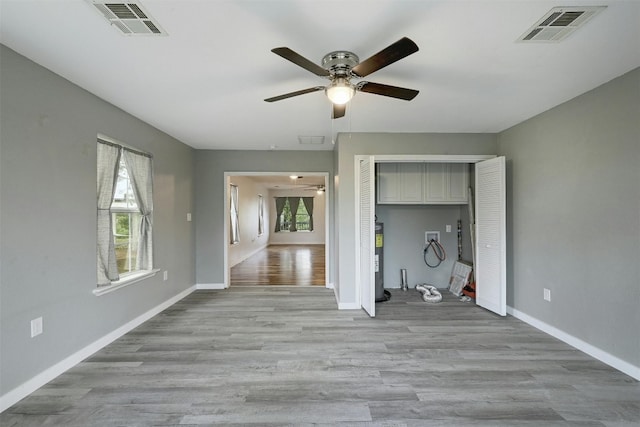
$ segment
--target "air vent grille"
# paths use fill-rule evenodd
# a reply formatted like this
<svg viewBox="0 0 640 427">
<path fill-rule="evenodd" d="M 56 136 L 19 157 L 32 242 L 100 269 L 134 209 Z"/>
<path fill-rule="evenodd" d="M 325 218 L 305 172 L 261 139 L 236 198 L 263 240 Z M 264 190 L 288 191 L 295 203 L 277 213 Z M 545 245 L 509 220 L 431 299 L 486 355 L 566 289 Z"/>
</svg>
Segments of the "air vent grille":
<svg viewBox="0 0 640 427">
<path fill-rule="evenodd" d="M 299 143 L 302 144 L 324 144 L 325 137 L 323 136 L 298 136 Z"/>
<path fill-rule="evenodd" d="M 125 35 L 168 35 L 159 24 L 144 8 L 139 1 L 131 1 L 124 3 L 117 3 L 107 0 L 87 0 L 104 16 L 111 25 L 117 28 Z"/>
<path fill-rule="evenodd" d="M 552 9 L 546 14 L 535 24 L 526 31 L 518 40 L 524 42 L 558 42 L 564 39 L 583 25 L 594 16 L 607 7 L 605 6 L 586 6 L 584 7 L 557 7 Z"/>
</svg>

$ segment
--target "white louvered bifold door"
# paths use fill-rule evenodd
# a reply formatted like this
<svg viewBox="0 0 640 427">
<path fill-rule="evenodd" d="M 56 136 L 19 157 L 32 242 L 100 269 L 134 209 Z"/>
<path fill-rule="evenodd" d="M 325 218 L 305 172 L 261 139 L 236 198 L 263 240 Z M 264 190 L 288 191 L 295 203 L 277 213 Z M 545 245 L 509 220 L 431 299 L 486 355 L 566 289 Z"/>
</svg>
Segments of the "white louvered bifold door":
<svg viewBox="0 0 640 427">
<path fill-rule="evenodd" d="M 375 317 L 375 292 L 374 269 L 374 242 L 375 234 L 374 211 L 375 207 L 374 202 L 374 162 L 372 156 L 359 161 L 359 179 L 358 183 L 359 213 L 359 239 L 360 243 L 359 252 L 359 276 L 360 302 L 361 306 L 371 317 Z"/>
<path fill-rule="evenodd" d="M 502 316 L 506 316 L 506 200 L 505 157 L 499 157 L 477 163 L 475 167 L 476 193 L 476 264 L 475 268 L 476 286 L 476 303 L 481 306 Z"/>
</svg>

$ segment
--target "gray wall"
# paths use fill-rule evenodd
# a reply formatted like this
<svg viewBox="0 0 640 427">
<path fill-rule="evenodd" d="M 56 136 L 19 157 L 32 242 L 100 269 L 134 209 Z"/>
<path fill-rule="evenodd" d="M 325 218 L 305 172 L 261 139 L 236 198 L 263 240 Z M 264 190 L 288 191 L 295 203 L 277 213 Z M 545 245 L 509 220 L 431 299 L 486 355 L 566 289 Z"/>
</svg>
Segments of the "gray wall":
<svg viewBox="0 0 640 427">
<path fill-rule="evenodd" d="M 224 280 L 224 247 L 228 239 L 224 233 L 224 222 L 227 215 L 224 196 L 224 172 L 283 172 L 287 173 L 322 172 L 329 172 L 329 183 L 333 182 L 333 153 L 329 151 L 247 151 L 225 150 L 198 150 L 196 158 L 196 231 L 196 279 L 198 284 L 222 284 Z M 328 201 L 331 205 L 333 185 L 329 185 L 326 195 Z M 330 277 L 332 277 L 333 254 L 329 254 L 329 263 Z M 333 219 L 329 218 L 329 224 L 332 228 Z M 333 210 L 330 204 L 330 212 Z"/>
<path fill-rule="evenodd" d="M 336 194 L 337 214 L 337 251 L 340 262 L 336 285 L 341 304 L 357 305 L 356 296 L 355 256 L 356 250 L 355 233 L 358 228 L 355 223 L 355 195 L 354 168 L 356 155 L 372 155 L 393 154 L 416 155 L 438 154 L 455 155 L 483 154 L 490 155 L 497 153 L 497 138 L 495 134 L 408 134 L 368 133 L 339 134 L 333 161 L 337 163 L 336 179 L 338 183 Z"/>
<path fill-rule="evenodd" d="M 43 371 L 195 284 L 195 239 L 193 223 L 186 222 L 186 213 L 193 210 L 193 185 L 194 150 L 129 115 L 5 47 L 0 45 L 0 84 L 2 88 L 0 134 L 1 149 L 0 186 L 1 215 L 0 222 L 0 281 L 1 311 L 0 344 L 1 349 L 0 394 L 4 394 Z M 161 274 L 99 297 L 91 293 L 96 287 L 96 137 L 99 132 L 154 154 L 154 239 L 156 267 L 169 272 L 169 281 L 163 282 Z M 44 333 L 30 339 L 30 320 L 43 316 Z"/>
<path fill-rule="evenodd" d="M 409 288 L 413 289 L 417 283 L 427 283 L 440 288 L 447 288 L 454 263 L 457 259 L 457 221 L 460 217 L 460 207 L 456 205 L 395 205 L 377 204 L 376 211 L 378 221 L 384 223 L 384 237 L 383 241 L 384 261 L 384 282 L 385 288 L 400 288 L 400 268 L 406 268 Z M 426 265 L 423 258 L 424 238 L 425 231 L 440 231 L 440 242 L 446 251 L 446 258 L 437 268 L 431 268 Z M 438 263 L 431 248 L 427 259 L 432 266 Z M 451 225 L 451 232 L 446 233 L 446 224 Z"/>
<path fill-rule="evenodd" d="M 508 209 L 508 305 L 636 366 L 640 366 L 640 235 L 640 68 L 501 133 L 498 138 L 498 153 L 507 157 Z M 543 300 L 543 287 L 551 289 L 551 303 Z"/>
</svg>

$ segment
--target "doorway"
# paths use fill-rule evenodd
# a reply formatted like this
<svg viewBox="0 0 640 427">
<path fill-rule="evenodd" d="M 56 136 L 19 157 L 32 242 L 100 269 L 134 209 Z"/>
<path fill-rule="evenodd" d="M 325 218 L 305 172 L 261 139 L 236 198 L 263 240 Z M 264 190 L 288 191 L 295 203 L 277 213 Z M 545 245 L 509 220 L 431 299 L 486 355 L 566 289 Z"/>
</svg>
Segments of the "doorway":
<svg viewBox="0 0 640 427">
<path fill-rule="evenodd" d="M 371 179 L 371 171 L 376 163 L 472 163 L 476 165 L 475 181 L 477 202 L 475 211 L 476 225 L 474 229 L 476 236 L 474 248 L 477 255 L 474 267 L 477 287 L 477 304 L 500 315 L 506 315 L 506 265 L 505 236 L 506 232 L 504 158 L 484 155 L 455 156 L 445 155 L 424 155 L 420 156 L 389 155 L 385 156 L 356 156 L 356 197 L 359 201 L 360 208 L 356 210 L 356 223 L 360 225 L 356 237 L 357 244 L 356 263 L 359 267 L 356 271 L 356 296 L 362 308 L 371 316 L 375 317 L 375 305 L 370 297 L 375 285 L 372 280 L 375 262 L 370 242 L 375 214 L 369 205 L 373 204 L 373 194 L 375 191 L 375 180 Z"/>
<path fill-rule="evenodd" d="M 331 256 L 329 247 L 330 223 L 329 217 L 331 189 L 329 183 L 329 174 L 325 172 L 295 172 L 225 172 L 224 190 L 226 211 L 225 234 L 229 239 L 224 248 L 224 287 L 239 285 L 243 286 L 254 285 L 319 286 L 330 287 L 329 265 Z M 291 199 L 291 206 L 298 206 L 298 223 L 291 228 L 291 214 L 276 225 L 276 199 Z M 232 234 L 239 236 L 235 242 L 231 238 L 234 214 L 237 216 L 240 230 Z M 230 192 L 233 187 L 238 189 L 236 212 L 232 212 L 234 207 Z"/>
</svg>

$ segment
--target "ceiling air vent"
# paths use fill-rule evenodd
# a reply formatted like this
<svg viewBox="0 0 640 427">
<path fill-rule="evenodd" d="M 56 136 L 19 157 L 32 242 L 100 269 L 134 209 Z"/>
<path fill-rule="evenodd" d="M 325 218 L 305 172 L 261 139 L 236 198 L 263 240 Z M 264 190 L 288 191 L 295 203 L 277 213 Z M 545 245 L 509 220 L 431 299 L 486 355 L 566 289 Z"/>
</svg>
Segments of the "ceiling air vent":
<svg viewBox="0 0 640 427">
<path fill-rule="evenodd" d="M 324 144 L 325 137 L 323 136 L 298 136 L 299 143 L 302 144 Z"/>
<path fill-rule="evenodd" d="M 132 36 L 137 35 L 168 35 L 158 23 L 144 8 L 139 1 L 132 1 L 124 3 L 117 3 L 112 1 L 98 0 L 88 0 L 108 21 L 111 25 L 119 29 L 123 34 Z"/>
<path fill-rule="evenodd" d="M 587 6 L 583 7 L 556 7 L 552 9 L 522 35 L 518 39 L 518 41 L 525 42 L 558 42 L 564 39 L 598 13 L 603 10 L 606 6 Z"/>
</svg>

